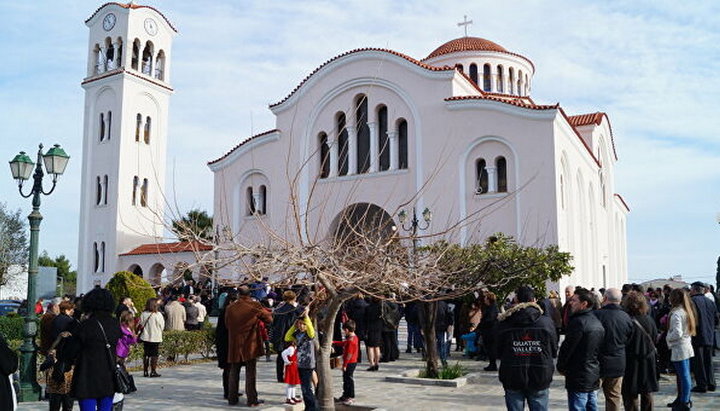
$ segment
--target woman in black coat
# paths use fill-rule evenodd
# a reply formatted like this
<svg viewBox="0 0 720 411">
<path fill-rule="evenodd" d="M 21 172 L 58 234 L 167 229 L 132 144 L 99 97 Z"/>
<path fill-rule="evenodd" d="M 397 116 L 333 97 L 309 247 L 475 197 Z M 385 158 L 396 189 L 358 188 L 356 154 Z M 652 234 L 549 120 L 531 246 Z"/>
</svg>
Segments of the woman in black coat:
<svg viewBox="0 0 720 411">
<path fill-rule="evenodd" d="M 648 315 L 649 307 L 643 294 L 633 291 L 628 294 L 622 304 L 624 308 L 633 321 L 633 331 L 625 349 L 626 359 L 626 366 L 622 384 L 622 394 L 625 410 L 653 410 L 652 392 L 658 391 L 658 383 L 656 369 L 656 351 L 654 345 L 658 332 L 654 320 Z M 638 393 L 640 397 L 640 404 L 638 404 Z"/>
<path fill-rule="evenodd" d="M 227 361 L 228 357 L 228 331 L 225 322 L 225 312 L 227 307 L 238 299 L 238 292 L 234 290 L 229 292 L 224 301 L 224 306 L 220 308 L 215 335 L 215 340 L 217 359 L 219 368 L 223 369 L 222 380 L 223 386 L 224 398 L 228 399 L 228 377 L 229 379 L 230 366 Z"/>
<path fill-rule="evenodd" d="M 116 361 L 115 353 L 117 340 L 121 337 L 120 323 L 112 314 L 115 307 L 114 299 L 109 291 L 98 287 L 86 294 L 82 302 L 82 308 L 85 318 L 77 327 L 67 343 L 67 347 L 62 355 L 72 360 L 74 364 L 73 382 L 71 395 L 77 399 L 81 411 L 111 411 L 114 392 L 114 373 Z M 105 343 L 110 345 L 109 351 Z"/>
<path fill-rule="evenodd" d="M 18 370 L 18 357 L 16 353 L 10 349 L 5 339 L 1 333 L 0 335 L 0 410 L 6 410 L 11 411 L 15 409 L 13 390 L 11 380 L 11 376 Z"/>
<path fill-rule="evenodd" d="M 484 294 L 483 304 L 484 302 L 481 321 L 479 327 L 485 349 L 488 356 L 489 365 L 483 369 L 486 371 L 497 371 L 495 339 L 496 332 L 495 328 L 498 322 L 497 318 L 499 313 L 496 301 L 496 297 L 494 293 L 487 291 Z"/>
</svg>

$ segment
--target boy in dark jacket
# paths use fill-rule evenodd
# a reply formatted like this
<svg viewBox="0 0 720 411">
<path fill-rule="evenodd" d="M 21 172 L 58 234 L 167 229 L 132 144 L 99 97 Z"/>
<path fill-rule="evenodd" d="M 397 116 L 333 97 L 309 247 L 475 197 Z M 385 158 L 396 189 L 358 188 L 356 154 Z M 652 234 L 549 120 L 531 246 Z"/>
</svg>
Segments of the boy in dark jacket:
<svg viewBox="0 0 720 411">
<path fill-rule="evenodd" d="M 566 337 L 561 347 L 558 355 L 557 368 L 560 373 L 565 376 L 565 387 L 568 392 L 568 409 L 572 411 L 576 410 L 597 409 L 597 391 L 599 387 L 600 373 L 599 354 L 605 332 L 600 320 L 591 312 L 596 298 L 587 289 L 577 289 L 570 300 L 571 315 L 566 331 Z"/>
<path fill-rule="evenodd" d="M 498 316 L 497 337 L 497 355 L 501 360 L 499 371 L 499 378 L 505 390 L 505 402 L 508 410 L 522 410 L 526 401 L 530 410 L 547 410 L 549 390 L 554 370 L 553 358 L 557 356 L 558 347 L 555 326 L 550 317 L 543 315 L 543 310 L 536 302 L 533 290 L 529 287 L 524 286 L 515 291 L 518 304 Z"/>
</svg>

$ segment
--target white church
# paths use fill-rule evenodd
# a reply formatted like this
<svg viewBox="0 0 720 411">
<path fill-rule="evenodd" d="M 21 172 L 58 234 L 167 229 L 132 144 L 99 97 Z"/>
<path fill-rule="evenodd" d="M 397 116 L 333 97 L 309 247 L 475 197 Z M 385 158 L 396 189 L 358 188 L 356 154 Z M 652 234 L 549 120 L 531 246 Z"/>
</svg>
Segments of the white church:
<svg viewBox="0 0 720 411">
<path fill-rule="evenodd" d="M 570 115 L 558 104 L 537 104 L 530 95 L 536 67 L 531 60 L 488 40 L 464 36 L 441 45 L 419 60 L 394 50 L 368 48 L 352 50 L 322 63 L 285 97 L 269 107 L 276 117 L 275 129 L 250 137 L 208 164 L 214 175 L 214 220 L 217 228 L 245 241 L 263 241 L 264 232 L 292 232 L 291 192 L 296 196 L 311 236 L 331 235 L 334 222 L 350 208 L 363 205 L 392 218 L 400 226 L 400 210 L 431 210 L 433 217 L 424 233 L 441 232 L 462 221 L 450 238 L 463 244 L 482 242 L 497 231 L 513 236 L 522 244 L 542 246 L 554 244 L 573 255 L 574 274 L 550 286 L 556 290 L 568 284 L 592 287 L 617 286 L 627 281 L 626 228 L 628 205 L 614 190 L 615 141 L 607 114 L 601 112 Z M 87 78 L 82 82 L 86 92 L 82 207 L 80 229 L 79 290 L 106 282 L 114 271 L 129 270 L 158 283 L 172 267 L 203 251 L 200 244 L 162 243 L 163 197 L 168 100 L 170 96 L 171 42 L 177 31 L 155 8 L 130 4 L 107 3 L 85 22 L 90 29 Z M 240 267 L 222 273 L 229 280 L 245 277 Z"/>
</svg>

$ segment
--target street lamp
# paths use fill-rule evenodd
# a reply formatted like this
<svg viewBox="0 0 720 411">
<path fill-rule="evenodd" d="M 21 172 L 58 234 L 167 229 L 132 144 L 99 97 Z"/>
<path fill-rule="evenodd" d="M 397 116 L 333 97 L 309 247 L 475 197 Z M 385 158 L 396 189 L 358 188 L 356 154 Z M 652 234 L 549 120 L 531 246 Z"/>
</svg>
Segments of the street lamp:
<svg viewBox="0 0 720 411">
<path fill-rule="evenodd" d="M 24 341 L 20 348 L 21 353 L 20 370 L 20 392 L 18 398 L 20 402 L 35 401 L 40 400 L 41 388 L 37 382 L 36 367 L 37 362 L 34 338 L 37 332 L 36 317 L 34 310 L 34 305 L 36 298 L 36 282 L 38 270 L 38 248 L 39 232 L 42 216 L 39 211 L 41 201 L 41 195 L 49 195 L 54 191 L 58 176 L 62 175 L 67 165 L 69 157 L 59 145 L 55 145 L 44 154 L 42 153 L 43 145 L 40 143 L 37 155 L 37 162 L 33 163 L 29 156 L 24 152 L 20 152 L 13 160 L 9 162 L 13 179 L 17 181 L 19 193 L 24 198 L 32 197 L 32 211 L 28 217 L 30 228 L 30 242 L 27 293 L 27 309 L 23 333 Z M 44 164 L 47 174 L 52 174 L 52 186 L 50 190 L 45 192 L 42 185 L 44 174 L 42 164 Z M 24 194 L 23 189 L 23 183 L 30 178 L 34 166 L 33 183 L 30 193 Z"/>
<path fill-rule="evenodd" d="M 417 238 L 418 231 L 423 231 L 429 228 L 432 217 L 432 213 L 430 209 L 426 207 L 422 213 L 422 221 L 425 223 L 423 227 L 421 220 L 418 219 L 415 206 L 412 207 L 412 219 L 408 221 L 408 214 L 406 210 L 401 210 L 398 215 L 399 222 L 402 229 L 410 233 L 413 246 L 413 259 L 417 250 L 417 245 L 419 241 Z M 406 222 L 409 222 L 409 226 L 406 226 Z"/>
</svg>

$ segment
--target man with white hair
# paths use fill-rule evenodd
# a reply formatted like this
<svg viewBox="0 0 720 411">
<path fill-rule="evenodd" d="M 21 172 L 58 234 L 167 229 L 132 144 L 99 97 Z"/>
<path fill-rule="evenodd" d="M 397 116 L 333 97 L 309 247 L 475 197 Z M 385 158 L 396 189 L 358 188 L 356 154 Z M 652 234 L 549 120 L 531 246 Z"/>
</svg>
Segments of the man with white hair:
<svg viewBox="0 0 720 411">
<path fill-rule="evenodd" d="M 602 381 L 602 387 L 605 398 L 605 410 L 610 411 L 618 411 L 622 409 L 621 387 L 626 364 L 625 347 L 631 336 L 634 327 L 631 318 L 621 309 L 622 291 L 616 288 L 610 288 L 605 291 L 601 309 L 593 311 L 605 329 L 604 339 L 600 349 L 600 374 Z"/>
</svg>

